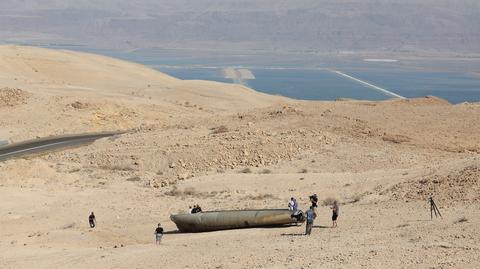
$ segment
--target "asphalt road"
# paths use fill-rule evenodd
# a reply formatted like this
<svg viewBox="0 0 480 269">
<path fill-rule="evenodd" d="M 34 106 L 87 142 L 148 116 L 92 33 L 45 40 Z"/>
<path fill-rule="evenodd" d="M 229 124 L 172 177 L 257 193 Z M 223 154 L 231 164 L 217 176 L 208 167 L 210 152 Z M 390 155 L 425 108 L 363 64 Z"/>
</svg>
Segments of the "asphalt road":
<svg viewBox="0 0 480 269">
<path fill-rule="evenodd" d="M 108 137 L 114 136 L 120 134 L 120 132 L 111 132 L 107 133 L 99 133 L 81 134 L 49 137 L 26 141 L 12 144 L 0 147 L 0 161 L 4 161 L 12 158 L 25 156 L 27 155 L 40 153 L 79 146 L 91 143 L 98 139 Z"/>
</svg>

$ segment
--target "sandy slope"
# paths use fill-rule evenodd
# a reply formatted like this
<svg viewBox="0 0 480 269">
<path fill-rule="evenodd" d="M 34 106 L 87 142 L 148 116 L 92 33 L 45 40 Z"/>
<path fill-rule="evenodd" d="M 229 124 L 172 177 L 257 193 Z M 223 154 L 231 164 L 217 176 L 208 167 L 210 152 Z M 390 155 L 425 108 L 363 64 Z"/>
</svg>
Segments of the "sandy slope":
<svg viewBox="0 0 480 269">
<path fill-rule="evenodd" d="M 0 163 L 0 268 L 308 268 L 478 268 L 480 264 L 480 138 L 480 106 L 476 104 L 451 105 L 437 98 L 375 102 L 352 101 L 336 102 L 304 102 L 261 94 L 240 86 L 202 81 L 182 81 L 138 65 L 93 55 L 24 47 L 0 47 L 0 137 L 15 141 L 38 136 L 99 130 L 131 130 L 117 139 L 104 139 L 86 147 Z M 334 197 L 342 203 L 338 229 L 330 229 L 328 205 L 321 207 L 312 237 L 302 237 L 303 226 L 272 229 L 250 229 L 194 234 L 178 234 L 169 219 L 171 213 L 185 211 L 192 203 L 200 203 L 204 209 L 261 208 L 285 207 L 291 195 L 299 198 L 302 209 L 308 205 L 307 195 L 318 193 L 321 201 Z M 444 218 L 431 221 L 426 200 L 432 194 L 436 199 Z M 157 222 L 162 222 L 168 232 L 161 246 L 152 245 L 153 231 Z M 88 230 L 86 221 L 89 211 L 95 211 L 98 219 L 98 229 Z"/>
<path fill-rule="evenodd" d="M 165 118 L 173 115 L 179 117 L 191 114 L 185 111 L 187 107 L 196 114 L 205 114 L 240 111 L 248 108 L 268 106 L 286 100 L 285 98 L 268 96 L 238 85 L 201 81 L 182 81 L 141 65 L 96 55 L 67 51 L 51 50 L 39 48 L 15 46 L 0 46 L 0 90 L 19 89 L 30 94 L 28 101 L 21 106 L 10 106 L 3 112 L 16 116 L 11 118 L 1 117 L 0 122 L 8 129 L 2 131 L 2 137 L 14 140 L 40 135 L 73 131 L 95 131 L 109 129 L 127 129 L 166 120 Z M 13 129 L 19 126 L 21 122 L 21 130 Z M 145 115 L 144 111 L 153 112 Z"/>
</svg>

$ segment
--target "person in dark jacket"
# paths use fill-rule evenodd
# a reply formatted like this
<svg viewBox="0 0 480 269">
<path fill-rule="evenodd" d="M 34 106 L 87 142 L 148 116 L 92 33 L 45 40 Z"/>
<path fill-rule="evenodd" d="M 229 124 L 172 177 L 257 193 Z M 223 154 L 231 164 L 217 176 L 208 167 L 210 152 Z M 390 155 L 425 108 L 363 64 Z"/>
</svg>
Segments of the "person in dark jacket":
<svg viewBox="0 0 480 269">
<path fill-rule="evenodd" d="M 155 230 L 155 240 L 157 241 L 155 241 L 158 246 L 161 242 L 162 236 L 163 238 L 164 229 L 162 228 L 160 223 L 158 223 L 158 225 L 156 229 Z"/>
<path fill-rule="evenodd" d="M 316 208 L 318 203 L 318 198 L 317 194 L 312 194 L 314 195 L 309 196 L 309 198 L 312 204 L 312 207 Z"/>
<path fill-rule="evenodd" d="M 92 213 L 89 216 L 89 222 L 90 228 L 95 228 L 96 224 L 96 218 L 94 214 L 94 212 L 90 212 Z"/>
<path fill-rule="evenodd" d="M 337 226 L 337 220 L 339 213 L 339 206 L 336 200 L 333 203 L 332 208 L 331 206 L 332 212 L 332 228 L 338 227 Z"/>
</svg>

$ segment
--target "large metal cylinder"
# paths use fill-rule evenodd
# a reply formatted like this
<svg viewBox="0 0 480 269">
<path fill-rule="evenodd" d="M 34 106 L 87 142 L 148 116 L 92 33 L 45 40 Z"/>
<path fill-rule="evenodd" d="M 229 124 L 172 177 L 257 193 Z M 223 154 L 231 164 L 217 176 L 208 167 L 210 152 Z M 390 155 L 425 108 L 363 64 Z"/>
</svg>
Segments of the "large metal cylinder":
<svg viewBox="0 0 480 269">
<path fill-rule="evenodd" d="M 191 214 L 183 214 L 171 215 L 171 219 L 177 226 L 181 232 L 201 232 L 218 230 L 244 228 L 250 227 L 273 226 L 292 224 L 298 222 L 296 218 L 292 218 L 292 211 L 285 209 L 262 209 L 260 210 L 244 210 L 218 211 L 202 212 Z"/>
</svg>

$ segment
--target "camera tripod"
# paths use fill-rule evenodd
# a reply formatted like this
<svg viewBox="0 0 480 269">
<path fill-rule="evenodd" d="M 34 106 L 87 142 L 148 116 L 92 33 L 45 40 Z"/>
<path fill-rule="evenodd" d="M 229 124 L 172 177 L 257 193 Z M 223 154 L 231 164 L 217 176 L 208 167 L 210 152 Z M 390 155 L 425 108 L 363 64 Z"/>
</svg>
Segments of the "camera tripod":
<svg viewBox="0 0 480 269">
<path fill-rule="evenodd" d="M 432 197 L 430 197 L 429 199 L 430 205 L 431 220 L 432 218 L 433 220 L 433 215 L 434 213 L 436 218 L 437 217 L 439 216 L 443 218 L 439 210 Z"/>
</svg>

